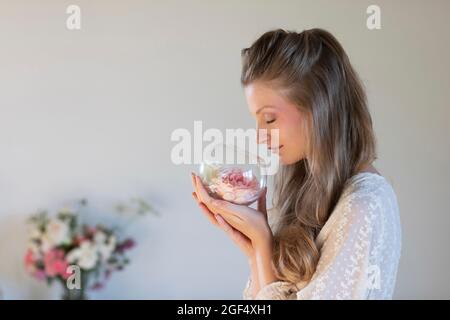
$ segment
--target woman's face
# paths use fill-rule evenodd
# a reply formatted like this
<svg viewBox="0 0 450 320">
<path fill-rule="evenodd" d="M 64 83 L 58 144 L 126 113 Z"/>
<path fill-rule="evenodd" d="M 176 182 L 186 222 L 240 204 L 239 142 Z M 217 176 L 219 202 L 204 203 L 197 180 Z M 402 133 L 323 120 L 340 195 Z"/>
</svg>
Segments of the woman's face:
<svg viewBox="0 0 450 320">
<path fill-rule="evenodd" d="M 250 113 L 255 117 L 258 129 L 267 129 L 267 141 L 263 141 L 264 137 L 258 136 L 258 143 L 266 143 L 272 151 L 278 153 L 280 158 L 280 162 L 285 165 L 295 163 L 306 158 L 307 143 L 306 124 L 307 119 L 304 113 L 299 110 L 297 106 L 268 86 L 260 82 L 255 82 L 245 86 L 245 94 Z M 271 129 L 279 129 L 279 143 L 276 143 L 276 136 L 275 131 L 271 133 Z M 270 146 L 273 138 L 274 145 Z"/>
</svg>

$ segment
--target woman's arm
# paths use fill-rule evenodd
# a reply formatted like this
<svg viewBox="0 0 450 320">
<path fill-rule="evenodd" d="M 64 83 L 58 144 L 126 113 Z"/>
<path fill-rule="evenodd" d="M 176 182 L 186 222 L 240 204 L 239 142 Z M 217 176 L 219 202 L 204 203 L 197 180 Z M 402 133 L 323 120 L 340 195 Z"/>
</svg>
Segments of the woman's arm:
<svg viewBox="0 0 450 320">
<path fill-rule="evenodd" d="M 250 282 L 251 298 L 255 299 L 262 286 L 265 286 L 277 280 L 274 274 L 271 261 L 270 262 L 271 253 L 264 255 L 260 255 L 259 262 L 256 253 L 249 259 L 250 275 Z M 262 281 L 259 280 L 261 277 Z"/>
<path fill-rule="evenodd" d="M 258 283 L 259 287 L 261 288 L 265 286 L 278 280 L 275 274 L 275 270 L 272 259 L 273 253 L 273 238 L 270 232 L 263 243 L 255 244 L 254 247 L 254 258 L 256 265 L 256 270 L 259 282 Z"/>
<path fill-rule="evenodd" d="M 265 250 L 255 250 L 253 255 L 249 258 L 250 274 L 250 286 L 252 299 L 255 299 L 261 287 L 265 286 L 278 280 L 275 275 L 274 268 L 272 260 L 272 247 L 271 242 L 265 246 Z"/>
<path fill-rule="evenodd" d="M 250 282 L 251 294 L 253 299 L 255 298 L 260 289 L 259 281 L 258 276 L 258 272 L 257 265 L 255 257 L 251 257 L 249 260 L 250 274 L 251 274 L 250 278 Z"/>
</svg>

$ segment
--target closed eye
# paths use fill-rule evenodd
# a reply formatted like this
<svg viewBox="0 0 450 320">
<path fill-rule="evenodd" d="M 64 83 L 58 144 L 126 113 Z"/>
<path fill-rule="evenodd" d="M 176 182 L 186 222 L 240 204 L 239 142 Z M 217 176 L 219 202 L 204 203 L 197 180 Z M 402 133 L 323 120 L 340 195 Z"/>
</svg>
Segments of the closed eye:
<svg viewBox="0 0 450 320">
<path fill-rule="evenodd" d="M 266 120 L 266 124 L 270 124 L 274 122 L 276 119 L 271 120 L 267 121 Z"/>
</svg>

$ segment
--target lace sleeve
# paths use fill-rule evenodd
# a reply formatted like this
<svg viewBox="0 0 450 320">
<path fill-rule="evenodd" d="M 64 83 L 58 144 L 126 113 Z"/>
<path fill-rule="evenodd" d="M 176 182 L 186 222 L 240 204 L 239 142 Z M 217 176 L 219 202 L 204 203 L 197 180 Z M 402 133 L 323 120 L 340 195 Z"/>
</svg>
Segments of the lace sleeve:
<svg viewBox="0 0 450 320">
<path fill-rule="evenodd" d="M 246 285 L 243 291 L 243 299 L 246 300 L 252 300 L 251 289 L 251 278 L 249 277 L 246 283 Z"/>
<path fill-rule="evenodd" d="M 255 300 L 263 299 L 280 300 L 295 299 L 296 286 L 290 283 L 286 282 L 278 281 L 279 282 L 274 282 L 266 286 L 259 291 L 257 295 Z M 251 278 L 249 278 L 243 291 L 243 300 L 253 300 L 251 289 Z"/>
<path fill-rule="evenodd" d="M 323 226 L 328 228 L 321 249 L 321 255 L 315 272 L 311 280 L 300 288 L 289 282 L 279 281 L 271 283 L 260 289 L 254 300 L 299 299 L 388 299 L 392 297 L 400 254 L 400 228 L 397 204 L 395 195 L 391 189 L 382 183 L 381 187 L 372 188 L 351 194 L 335 208 L 330 224 Z"/>
</svg>

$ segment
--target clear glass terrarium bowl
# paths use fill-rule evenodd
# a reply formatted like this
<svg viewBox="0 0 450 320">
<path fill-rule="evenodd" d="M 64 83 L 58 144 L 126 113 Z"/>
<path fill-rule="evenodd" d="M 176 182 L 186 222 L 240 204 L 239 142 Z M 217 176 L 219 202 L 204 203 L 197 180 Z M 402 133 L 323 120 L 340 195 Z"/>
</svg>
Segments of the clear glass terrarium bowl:
<svg viewBox="0 0 450 320">
<path fill-rule="evenodd" d="M 214 198 L 224 200 L 241 205 L 249 205 L 256 201 L 261 195 L 267 183 L 267 178 L 263 171 L 264 165 L 263 159 L 250 152 L 233 145 L 219 144 L 212 148 L 211 156 L 204 159 L 199 168 L 199 175 L 205 187 L 210 195 Z"/>
</svg>

